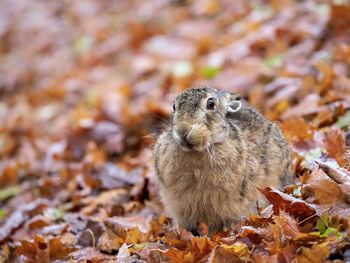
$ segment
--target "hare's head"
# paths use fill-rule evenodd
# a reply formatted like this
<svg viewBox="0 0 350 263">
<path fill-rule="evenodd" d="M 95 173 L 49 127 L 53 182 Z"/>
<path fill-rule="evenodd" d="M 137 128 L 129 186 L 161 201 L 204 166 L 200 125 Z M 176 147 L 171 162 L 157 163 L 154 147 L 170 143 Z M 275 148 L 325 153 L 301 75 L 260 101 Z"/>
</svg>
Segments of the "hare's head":
<svg viewBox="0 0 350 263">
<path fill-rule="evenodd" d="M 176 97 L 173 108 L 174 110 L 171 123 L 172 135 L 176 143 L 185 151 L 192 151 L 190 150 L 202 151 L 206 149 L 212 144 L 216 144 L 221 143 L 228 138 L 230 130 L 230 124 L 227 118 L 227 114 L 233 113 L 239 111 L 242 106 L 239 95 L 231 93 L 219 91 L 213 88 L 207 87 L 195 87 L 187 90 Z"/>
</svg>

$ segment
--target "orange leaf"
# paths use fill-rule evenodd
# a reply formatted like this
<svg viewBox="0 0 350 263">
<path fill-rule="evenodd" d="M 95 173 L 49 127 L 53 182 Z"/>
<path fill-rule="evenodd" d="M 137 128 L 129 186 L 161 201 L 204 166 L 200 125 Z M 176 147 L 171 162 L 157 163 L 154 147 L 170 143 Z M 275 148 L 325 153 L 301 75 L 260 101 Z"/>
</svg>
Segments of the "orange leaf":
<svg viewBox="0 0 350 263">
<path fill-rule="evenodd" d="M 333 75 L 333 71 L 331 67 L 323 61 L 319 61 L 315 66 L 322 74 L 320 82 L 317 88 L 318 88 L 318 92 L 321 93 L 325 91 L 330 85 L 332 81 Z"/>
<path fill-rule="evenodd" d="M 340 130 L 336 129 L 333 129 L 326 133 L 325 132 L 325 136 L 323 142 L 329 156 L 335 159 L 339 164 L 339 165 L 343 166 L 346 164 L 346 160 L 345 156 L 346 150 L 345 139 L 343 134 Z"/>
<path fill-rule="evenodd" d="M 284 134 L 288 140 L 293 141 L 298 141 L 302 140 L 311 139 L 313 130 L 302 118 L 293 118 L 283 122 L 282 127 Z"/>
<path fill-rule="evenodd" d="M 330 253 L 329 249 L 326 242 L 325 243 L 317 244 L 309 248 L 300 247 L 299 252 L 297 255 L 297 262 L 300 263 L 312 263 L 325 262 Z"/>
<path fill-rule="evenodd" d="M 182 263 L 184 258 L 187 252 L 181 251 L 173 247 L 171 247 L 165 251 L 158 249 L 155 250 L 158 251 L 165 255 L 166 256 L 172 261 L 170 262 L 177 263 Z"/>
</svg>

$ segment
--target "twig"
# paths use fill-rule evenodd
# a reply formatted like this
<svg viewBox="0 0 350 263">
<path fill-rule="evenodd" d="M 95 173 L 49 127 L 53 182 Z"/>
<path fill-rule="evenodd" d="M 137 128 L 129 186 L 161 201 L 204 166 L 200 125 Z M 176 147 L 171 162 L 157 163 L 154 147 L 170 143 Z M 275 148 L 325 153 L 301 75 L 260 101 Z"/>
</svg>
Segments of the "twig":
<svg viewBox="0 0 350 263">
<path fill-rule="evenodd" d="M 326 212 L 326 211 L 331 209 L 333 207 L 329 207 L 327 208 L 326 208 L 316 213 L 311 216 L 307 217 L 307 218 L 299 222 L 298 221 L 298 225 L 299 225 L 316 216 L 318 216 L 323 213 Z"/>
</svg>

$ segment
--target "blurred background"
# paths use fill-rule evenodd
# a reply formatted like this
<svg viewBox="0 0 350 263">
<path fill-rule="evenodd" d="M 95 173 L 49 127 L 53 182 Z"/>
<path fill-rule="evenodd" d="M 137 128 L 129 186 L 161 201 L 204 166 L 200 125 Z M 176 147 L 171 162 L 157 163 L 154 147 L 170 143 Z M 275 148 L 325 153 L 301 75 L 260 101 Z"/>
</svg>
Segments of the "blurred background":
<svg viewBox="0 0 350 263">
<path fill-rule="evenodd" d="M 161 208 L 155 199 L 154 175 L 151 168 L 153 139 L 165 125 L 172 111 L 172 102 L 177 94 L 190 86 L 206 84 L 222 89 L 240 93 L 271 120 L 281 120 L 288 139 L 311 139 L 313 131 L 329 125 L 338 125 L 350 145 L 350 137 L 347 131 L 350 121 L 349 107 L 350 102 L 350 6 L 347 0 L 319 1 L 304 0 L 271 1 L 217 0 L 151 0 L 109 1 L 89 0 L 79 1 L 1 0 L 0 8 L 0 219 L 4 232 L 0 236 L 0 243 L 12 235 L 11 239 L 17 241 L 36 233 L 36 227 L 14 232 L 29 217 L 23 217 L 18 226 L 11 227 L 6 219 L 18 208 L 41 197 L 51 201 L 47 206 L 62 219 L 68 212 L 100 217 L 160 214 Z M 294 146 L 302 152 L 320 146 L 314 143 Z M 122 200 L 116 201 L 116 189 L 127 189 Z M 98 204 L 91 205 L 91 196 L 95 197 L 105 194 Z M 40 226 L 55 224 L 54 216 Z"/>
<path fill-rule="evenodd" d="M 63 138 L 66 128 L 80 128 L 91 131 L 97 141 L 108 140 L 107 147 L 111 153 L 119 154 L 127 147 L 136 145 L 147 132 L 141 128 L 154 129 L 153 121 L 168 117 L 174 97 L 180 91 L 197 84 L 209 84 L 218 88 L 240 92 L 271 119 L 281 119 L 321 112 L 336 101 L 346 99 L 344 95 L 349 92 L 349 11 L 347 1 L 242 1 L 210 0 L 188 1 L 183 0 L 125 1 L 39 1 L 5 0 L 0 2 L 0 64 L 1 120 L 2 130 L 13 129 L 23 133 L 31 129 L 32 137 L 41 134 L 40 140 Z M 1 136 L 3 157 L 23 147 L 22 136 L 16 138 L 6 132 Z M 130 134 L 125 136 L 125 128 Z M 112 138 L 105 133 L 113 133 Z"/>
</svg>

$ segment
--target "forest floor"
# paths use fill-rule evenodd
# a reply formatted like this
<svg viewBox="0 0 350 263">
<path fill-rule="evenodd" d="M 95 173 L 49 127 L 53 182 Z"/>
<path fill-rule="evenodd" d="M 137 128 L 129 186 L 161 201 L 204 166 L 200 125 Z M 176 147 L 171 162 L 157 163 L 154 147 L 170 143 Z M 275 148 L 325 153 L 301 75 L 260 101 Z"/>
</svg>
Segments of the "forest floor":
<svg viewBox="0 0 350 263">
<path fill-rule="evenodd" d="M 0 262 L 173 262 L 299 262 L 350 261 L 350 31 L 350 1 L 247 1 L 212 0 L 100 1 L 96 0 L 68 1 L 2 0 L 0 7 Z M 205 226 L 201 225 L 201 236 L 195 236 L 183 229 L 177 232 L 172 221 L 165 216 L 157 195 L 156 181 L 152 165 L 152 149 L 157 135 L 167 124 L 175 96 L 185 89 L 196 84 L 209 84 L 221 89 L 238 92 L 244 96 L 270 120 L 279 121 L 293 152 L 293 175 L 295 182 L 282 192 L 271 188 L 262 189 L 262 193 L 271 203 L 265 211 L 247 216 L 230 229 L 207 238 Z"/>
</svg>

